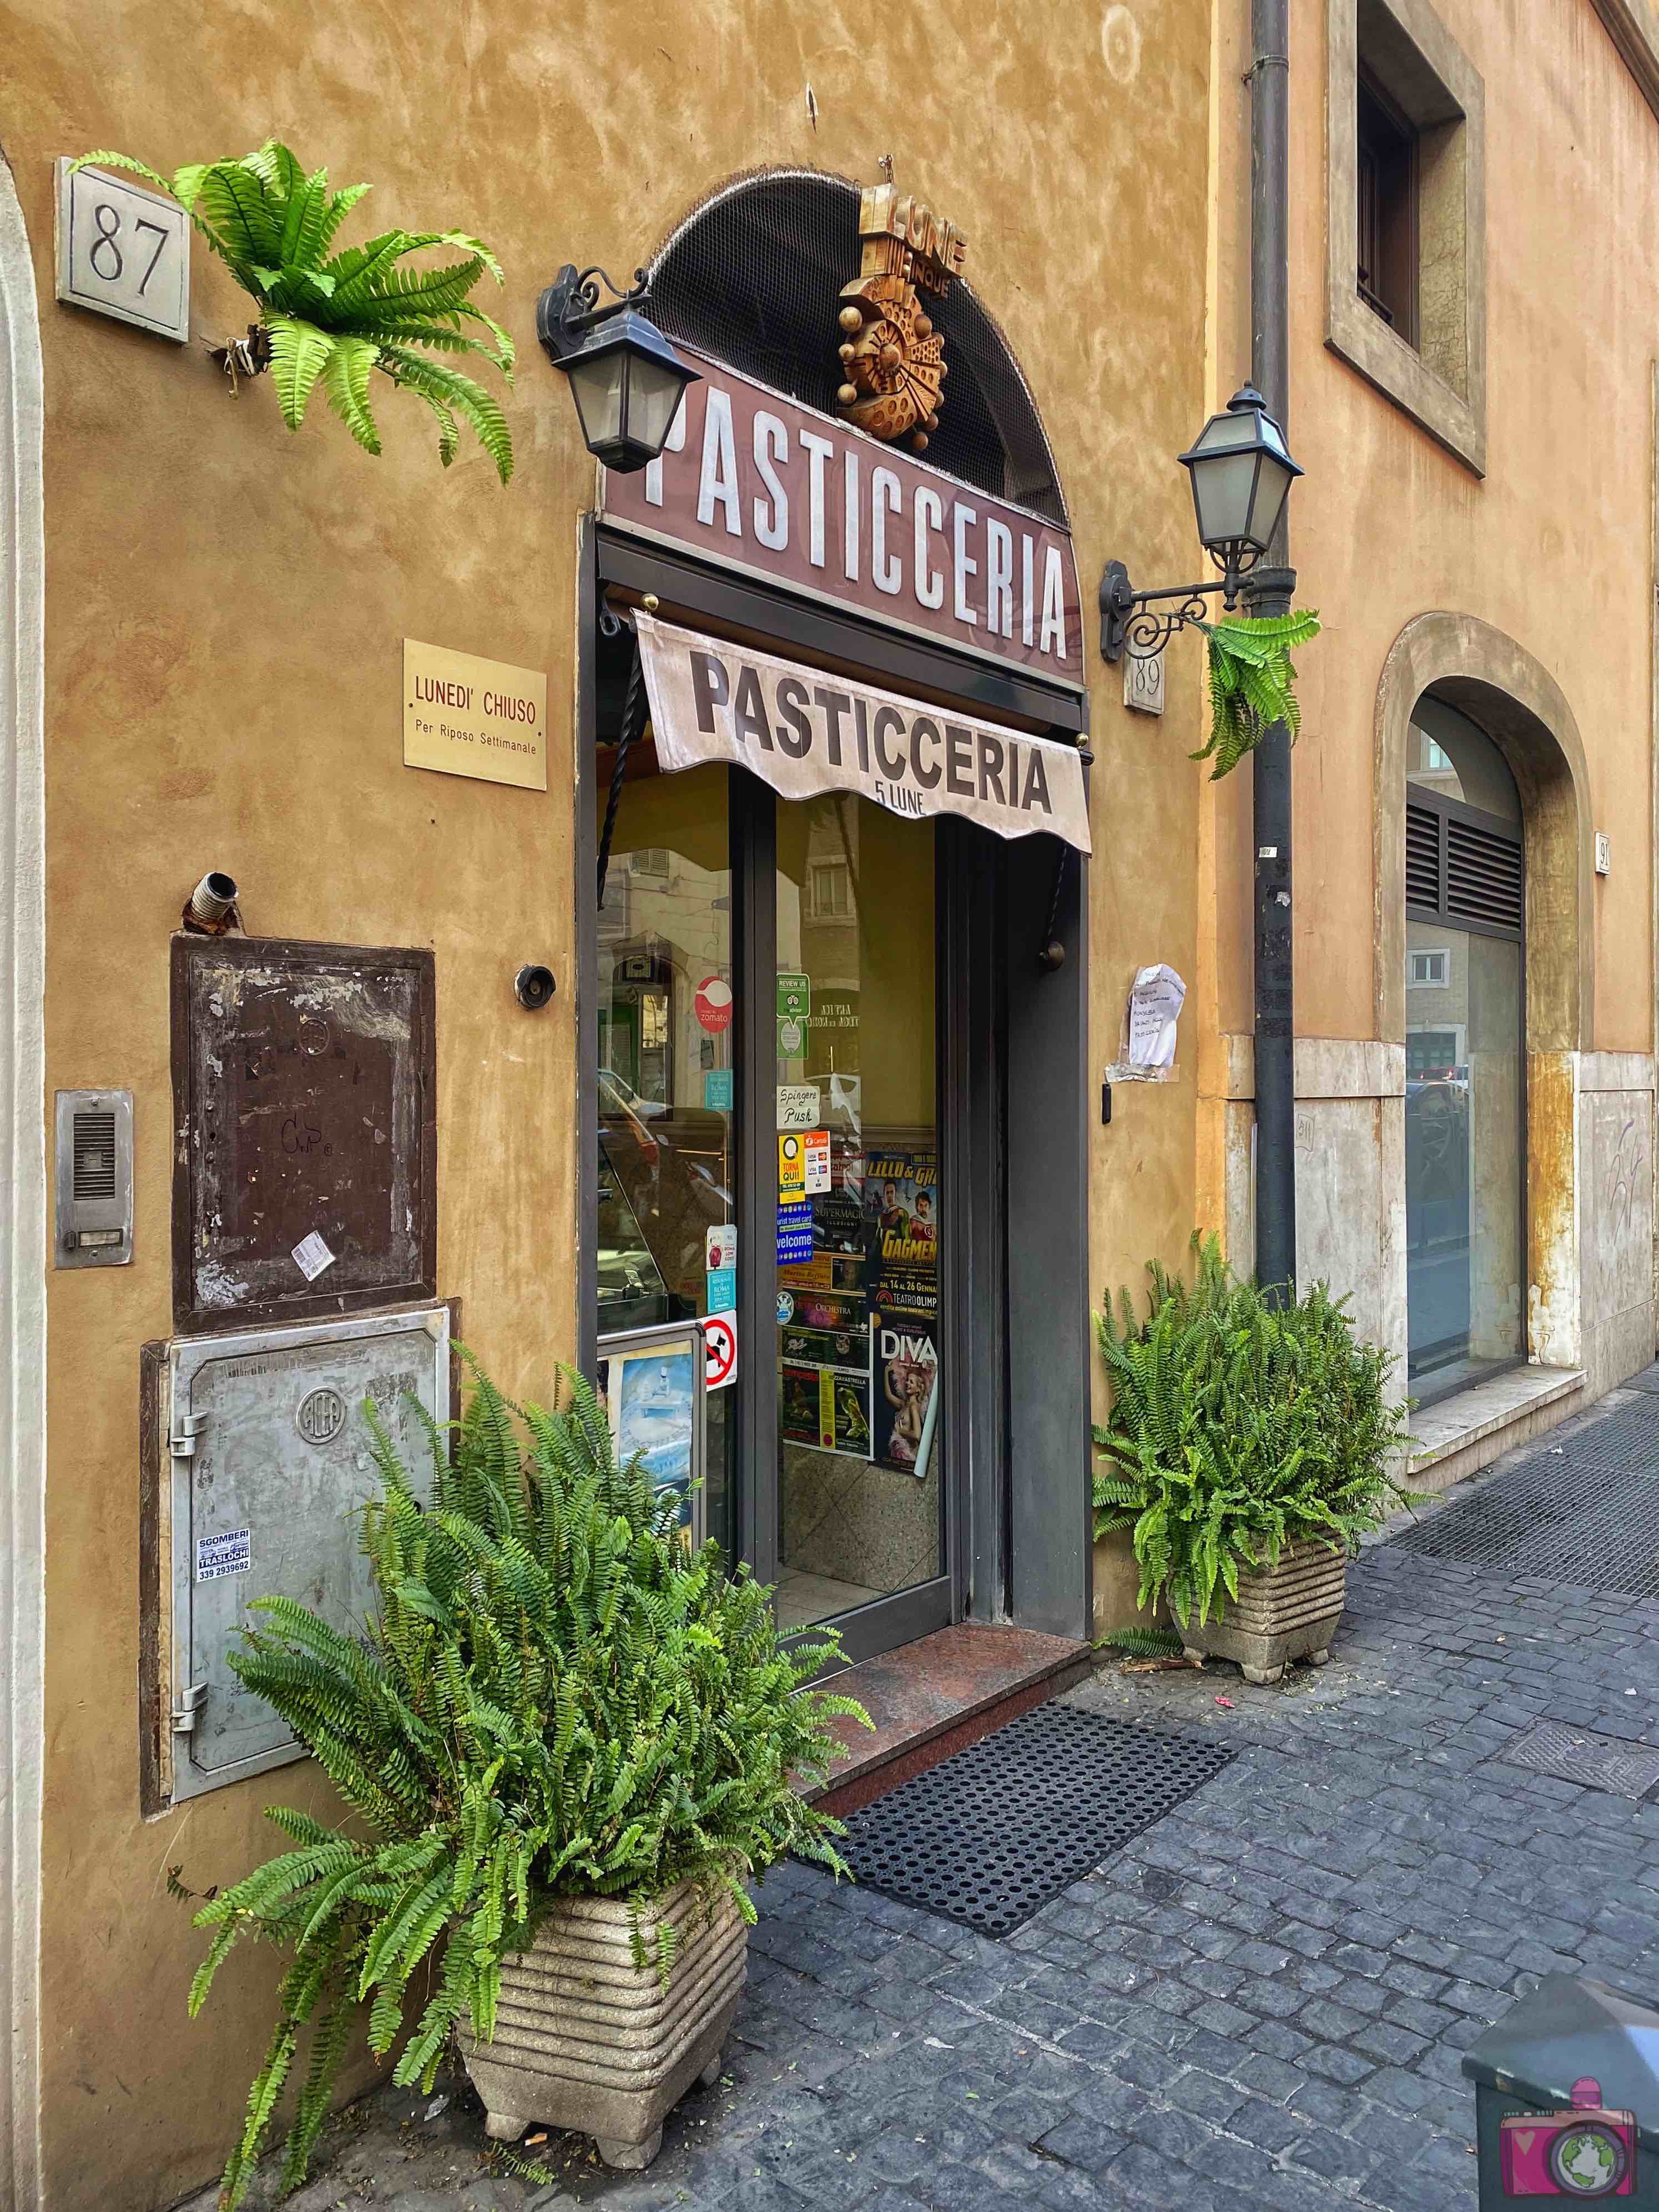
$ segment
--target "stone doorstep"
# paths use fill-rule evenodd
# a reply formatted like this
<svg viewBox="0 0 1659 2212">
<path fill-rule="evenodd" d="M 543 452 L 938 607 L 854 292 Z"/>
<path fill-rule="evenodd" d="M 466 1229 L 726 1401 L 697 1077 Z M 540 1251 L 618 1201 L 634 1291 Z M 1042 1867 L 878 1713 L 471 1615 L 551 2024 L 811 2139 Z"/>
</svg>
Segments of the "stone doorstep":
<svg viewBox="0 0 1659 2212">
<path fill-rule="evenodd" d="M 1577 1413 L 1586 1377 L 1584 1370 L 1527 1365 L 1462 1390 L 1415 1414 L 1409 1429 L 1416 1445 L 1405 1478 L 1412 1487 L 1441 1490 L 1486 1466 L 1510 1449 Z"/>
<path fill-rule="evenodd" d="M 1077 1683 L 1093 1669 L 1091 1644 L 1011 1626 L 957 1624 L 820 1680 L 817 1686 L 859 1699 L 875 1723 L 874 1734 L 844 1720 L 831 1724 L 850 1755 L 836 1764 L 826 1789 L 812 1793 L 823 1810 L 841 1815 L 858 1809 Z"/>
</svg>

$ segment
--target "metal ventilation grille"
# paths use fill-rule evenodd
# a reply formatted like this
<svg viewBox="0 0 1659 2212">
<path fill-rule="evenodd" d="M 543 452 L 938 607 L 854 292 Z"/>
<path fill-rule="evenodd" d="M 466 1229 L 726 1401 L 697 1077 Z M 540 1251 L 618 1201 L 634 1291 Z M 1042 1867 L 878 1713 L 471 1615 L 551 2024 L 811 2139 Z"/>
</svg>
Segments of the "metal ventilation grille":
<svg viewBox="0 0 1659 2212">
<path fill-rule="evenodd" d="M 1440 906 L 1440 817 L 1435 811 L 1407 803 L 1406 823 L 1406 875 L 1407 903 L 1438 909 Z"/>
<path fill-rule="evenodd" d="M 1422 916 L 1431 915 L 1451 926 L 1521 939 L 1524 930 L 1524 862 L 1520 834 L 1496 818 L 1450 802 L 1429 803 L 1413 796 L 1406 808 L 1406 896 L 1407 906 Z"/>
<path fill-rule="evenodd" d="M 836 315 L 840 288 L 859 273 L 858 186 L 815 173 L 777 172 L 749 178 L 716 194 L 687 220 L 653 264 L 650 313 L 665 332 L 831 417 L 837 416 L 835 394 L 842 378 Z M 1037 412 L 1004 338 L 969 284 L 957 278 L 942 302 L 928 296 L 927 310 L 943 337 L 950 372 L 938 431 L 932 434 L 926 459 L 940 471 L 1064 525 L 1066 512 Z"/>
<path fill-rule="evenodd" d="M 1550 1582 L 1659 1601 L 1659 1403 L 1646 1395 L 1579 1427 L 1566 1446 L 1541 1446 L 1506 1473 L 1489 1479 L 1466 1498 L 1426 1514 L 1393 1540 L 1392 1548 L 1408 1555 L 1452 1563 L 1503 1579 L 1540 1576 Z"/>
<path fill-rule="evenodd" d="M 1450 917 L 1521 933 L 1523 922 L 1522 849 L 1515 842 L 1452 816 L 1448 818 L 1448 847 L 1445 908 Z"/>
<path fill-rule="evenodd" d="M 107 1110 L 89 1110 L 76 1113 L 74 1118 L 73 1153 L 73 1198 L 76 1202 L 112 1200 L 116 1195 L 116 1137 L 114 1113 Z"/>
</svg>

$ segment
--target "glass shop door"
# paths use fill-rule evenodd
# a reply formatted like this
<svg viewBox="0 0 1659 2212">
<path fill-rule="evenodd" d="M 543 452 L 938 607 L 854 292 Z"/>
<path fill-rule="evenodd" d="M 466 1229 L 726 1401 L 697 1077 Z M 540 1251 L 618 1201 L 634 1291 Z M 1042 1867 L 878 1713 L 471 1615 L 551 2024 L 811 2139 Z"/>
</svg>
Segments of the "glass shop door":
<svg viewBox="0 0 1659 2212">
<path fill-rule="evenodd" d="M 899 818 L 848 793 L 789 804 L 744 773 L 711 767 L 662 775 L 648 731 L 629 749 L 615 808 L 596 937 L 599 1358 L 620 1333 L 735 1312 L 738 1347 L 734 1380 L 705 1393 L 702 1453 L 707 1531 L 775 1589 L 779 1622 L 791 1631 L 836 1620 L 854 1657 L 910 1640 L 952 1617 L 946 1559 L 947 1459 L 939 1316 L 940 1182 L 934 824 Z M 607 789 L 615 752 L 601 747 L 600 787 Z"/>
<path fill-rule="evenodd" d="M 775 1057 L 779 1170 L 776 1297 L 778 1380 L 775 1453 L 778 1620 L 790 1629 L 833 1620 L 934 1583 L 945 1571 L 945 1497 L 939 1301 L 939 1212 L 933 824 L 902 820 L 854 794 L 837 793 L 777 807 L 775 918 L 776 939 Z"/>
</svg>

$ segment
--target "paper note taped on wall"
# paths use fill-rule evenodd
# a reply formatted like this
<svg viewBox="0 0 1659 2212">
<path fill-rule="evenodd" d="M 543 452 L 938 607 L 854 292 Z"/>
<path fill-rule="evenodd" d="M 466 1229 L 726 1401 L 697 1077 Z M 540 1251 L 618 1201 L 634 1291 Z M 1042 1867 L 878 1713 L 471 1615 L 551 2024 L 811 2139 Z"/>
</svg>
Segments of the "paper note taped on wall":
<svg viewBox="0 0 1659 2212">
<path fill-rule="evenodd" d="M 1178 1018 L 1184 1002 L 1186 986 L 1177 973 L 1165 963 L 1157 963 L 1139 969 L 1135 976 L 1125 1014 L 1119 1061 L 1105 1071 L 1108 1082 L 1169 1080 L 1172 1077 L 1176 1048 Z"/>
</svg>

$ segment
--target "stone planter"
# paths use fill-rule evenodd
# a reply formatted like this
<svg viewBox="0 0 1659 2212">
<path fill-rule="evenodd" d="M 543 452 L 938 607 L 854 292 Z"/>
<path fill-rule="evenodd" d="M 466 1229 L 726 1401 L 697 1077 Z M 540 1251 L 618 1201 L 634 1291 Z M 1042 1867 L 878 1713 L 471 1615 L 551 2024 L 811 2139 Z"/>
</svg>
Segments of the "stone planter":
<svg viewBox="0 0 1659 2212">
<path fill-rule="evenodd" d="M 747 1925 L 729 1894 L 720 1899 L 708 1919 L 698 1892 L 687 1881 L 641 1915 L 648 1963 L 642 1972 L 634 1961 L 626 1901 L 579 1897 L 560 1901 L 540 1927 L 528 1952 L 503 1960 L 494 2039 L 482 2045 L 464 2032 L 459 2039 L 470 2075 L 487 2108 L 486 2132 L 494 2139 L 515 2142 L 530 2123 L 591 2134 L 607 2165 L 633 2168 L 647 2166 L 660 2148 L 664 2117 L 695 2081 L 712 2085 L 720 2069 L 723 2046 L 746 1979 Z M 678 1928 L 678 1952 L 665 1994 L 656 1966 L 657 1929 L 665 1920 Z"/>
<path fill-rule="evenodd" d="M 1200 1626 L 1194 1618 L 1179 1630 L 1187 1657 L 1217 1656 L 1237 1662 L 1249 1682 L 1267 1684 L 1279 1681 L 1289 1662 L 1305 1656 L 1320 1667 L 1328 1662 L 1329 1644 L 1340 1620 L 1346 1602 L 1346 1554 L 1340 1547 L 1334 1552 L 1319 1542 L 1304 1542 L 1284 1547 L 1276 1566 L 1240 1577 L 1238 1599 L 1228 1601 L 1224 1620 Z"/>
</svg>

